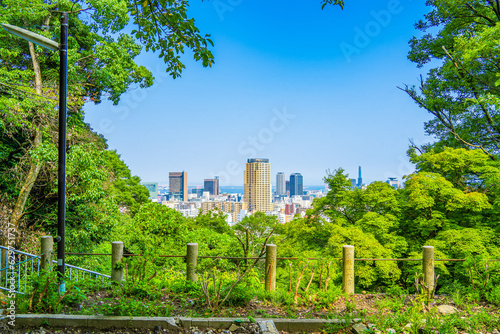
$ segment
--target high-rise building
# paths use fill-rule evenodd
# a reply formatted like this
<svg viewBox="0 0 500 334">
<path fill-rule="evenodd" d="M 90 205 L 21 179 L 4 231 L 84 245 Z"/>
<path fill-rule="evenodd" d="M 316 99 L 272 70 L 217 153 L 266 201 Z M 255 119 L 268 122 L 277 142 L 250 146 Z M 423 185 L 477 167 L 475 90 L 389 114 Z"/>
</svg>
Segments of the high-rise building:
<svg viewBox="0 0 500 334">
<path fill-rule="evenodd" d="M 205 192 L 209 192 L 210 195 L 218 195 L 218 189 L 217 185 L 218 183 L 218 179 L 205 179 L 204 182 L 204 190 Z"/>
<path fill-rule="evenodd" d="M 284 173 L 282 172 L 278 172 L 276 178 L 276 195 L 279 196 L 284 197 L 287 195 L 286 190 L 286 178 Z"/>
<path fill-rule="evenodd" d="M 145 183 L 140 183 L 148 189 L 149 193 L 150 193 L 149 198 L 153 200 L 155 199 L 158 200 L 158 183 L 148 182 L 143 182 Z"/>
<path fill-rule="evenodd" d="M 220 195 L 221 194 L 220 187 L 220 181 L 219 176 L 215 176 L 215 178 L 217 182 L 217 195 Z"/>
<path fill-rule="evenodd" d="M 299 195 L 303 195 L 303 176 L 299 173 L 294 173 L 290 175 L 290 196 Z"/>
<path fill-rule="evenodd" d="M 241 210 L 246 210 L 247 208 L 246 203 L 244 202 L 217 201 L 206 201 L 201 203 L 201 207 L 203 214 L 207 214 L 210 210 L 218 209 L 225 213 L 230 214 L 232 222 L 238 222 L 238 216 Z"/>
<path fill-rule="evenodd" d="M 188 199 L 187 175 L 187 172 L 169 172 L 169 201 L 187 201 Z"/>
<path fill-rule="evenodd" d="M 246 168 L 244 172 L 244 203 L 246 201 L 249 212 L 252 213 L 259 211 L 264 212 L 272 210 L 271 195 L 271 191 L 270 166 L 269 159 L 247 159 Z"/>
<path fill-rule="evenodd" d="M 191 194 L 196 194 L 197 198 L 200 198 L 203 194 L 204 188 L 202 188 L 198 186 L 198 187 L 191 189 Z"/>
<path fill-rule="evenodd" d="M 362 177 L 361 170 L 361 166 L 359 166 L 358 171 L 358 177 L 357 184 L 358 188 L 361 188 L 362 184 Z"/>
<path fill-rule="evenodd" d="M 387 183 L 395 189 L 397 189 L 401 188 L 401 184 L 396 177 L 388 177 L 388 180 L 385 182 Z"/>
</svg>

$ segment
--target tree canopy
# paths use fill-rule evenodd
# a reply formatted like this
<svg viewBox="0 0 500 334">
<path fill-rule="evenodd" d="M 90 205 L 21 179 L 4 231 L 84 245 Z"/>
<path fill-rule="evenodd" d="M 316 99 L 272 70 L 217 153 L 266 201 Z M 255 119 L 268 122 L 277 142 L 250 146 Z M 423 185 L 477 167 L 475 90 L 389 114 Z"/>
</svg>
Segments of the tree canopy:
<svg viewBox="0 0 500 334">
<path fill-rule="evenodd" d="M 426 78 L 422 77 L 419 87 L 407 86 L 402 88 L 419 106 L 427 110 L 434 117 L 424 125 L 427 133 L 436 137 L 439 141 L 431 146 L 463 147 L 482 150 L 492 159 L 496 159 L 499 154 L 500 116 L 498 111 L 500 91 L 498 86 L 499 58 L 498 42 L 500 38 L 500 9 L 496 1 L 482 0 L 469 1 L 465 0 L 431 0 L 426 3 L 432 9 L 423 19 L 416 23 L 416 28 L 425 33 L 421 38 L 414 37 L 410 42 L 410 50 L 408 58 L 419 67 L 426 65 L 432 67 L 428 72 Z"/>
<path fill-rule="evenodd" d="M 99 103 L 106 98 L 118 104 L 121 95 L 133 85 L 143 88 L 153 85 L 153 74 L 143 66 L 136 64 L 135 59 L 142 49 L 156 51 L 165 63 L 165 71 L 175 78 L 180 76 L 184 67 L 180 55 L 190 49 L 194 58 L 205 66 L 212 66 L 213 56 L 208 47 L 214 45 L 208 35 L 202 35 L 191 18 L 187 16 L 188 1 L 148 1 L 122 0 L 109 2 L 103 1 L 19 1 L 5 0 L 0 5 L 2 12 L 1 22 L 19 26 L 58 42 L 60 33 L 59 12 L 64 11 L 69 13 L 68 66 L 68 162 L 67 208 L 69 225 L 82 226 L 110 217 L 109 205 L 115 205 L 113 212 L 119 212 L 118 206 L 126 206 L 132 215 L 138 211 L 138 205 L 147 200 L 146 191 L 114 152 L 106 152 L 106 142 L 83 122 L 82 106 L 86 103 Z M 2 193 L 2 207 L 8 212 L 10 225 L 19 230 L 19 226 L 51 229 L 54 224 L 55 216 L 57 173 L 57 113 L 59 58 L 57 52 L 51 52 L 0 29 L 0 189 Z M 130 34 L 123 32 L 130 23 L 135 27 Z M 99 217 L 90 212 L 93 208 L 101 213 Z M 93 240 L 87 230 L 87 240 Z"/>
</svg>

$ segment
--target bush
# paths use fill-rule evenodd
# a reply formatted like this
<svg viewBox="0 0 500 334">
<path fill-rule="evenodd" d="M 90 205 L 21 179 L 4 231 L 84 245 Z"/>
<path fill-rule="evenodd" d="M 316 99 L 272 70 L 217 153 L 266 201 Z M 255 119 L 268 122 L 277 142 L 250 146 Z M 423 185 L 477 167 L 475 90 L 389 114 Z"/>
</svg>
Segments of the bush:
<svg viewBox="0 0 500 334">
<path fill-rule="evenodd" d="M 68 282 L 65 293 L 61 295 L 59 292 L 59 283 L 57 275 L 57 272 L 42 272 L 40 273 L 34 273 L 27 279 L 31 282 L 31 286 L 27 291 L 25 295 L 18 295 L 17 299 L 19 307 L 18 310 L 19 313 L 60 313 L 64 305 L 73 306 L 81 303 L 86 297 L 73 282 Z"/>
</svg>

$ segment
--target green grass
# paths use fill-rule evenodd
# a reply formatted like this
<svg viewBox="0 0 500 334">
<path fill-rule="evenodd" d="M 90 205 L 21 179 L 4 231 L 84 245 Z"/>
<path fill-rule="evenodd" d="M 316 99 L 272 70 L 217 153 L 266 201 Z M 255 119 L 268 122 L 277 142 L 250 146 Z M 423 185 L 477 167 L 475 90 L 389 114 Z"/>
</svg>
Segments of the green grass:
<svg viewBox="0 0 500 334">
<path fill-rule="evenodd" d="M 232 296 L 215 314 L 220 316 L 237 317 L 258 317 L 273 318 L 277 317 L 304 318 L 345 319 L 345 323 L 329 325 L 324 332 L 331 333 L 346 333 L 353 318 L 360 318 L 362 322 L 373 324 L 372 332 L 379 331 L 386 334 L 391 328 L 397 332 L 418 333 L 458 333 L 458 331 L 470 333 L 486 332 L 500 328 L 500 311 L 496 305 L 478 297 L 474 291 L 457 290 L 439 301 L 455 306 L 458 310 L 456 314 L 439 315 L 435 305 L 426 305 L 426 295 L 411 295 L 397 287 L 387 289 L 387 294 L 369 298 L 363 296 L 351 297 L 342 294 L 339 287 L 332 286 L 327 292 L 311 290 L 294 298 L 294 293 L 279 289 L 273 292 L 264 292 L 262 288 L 255 293 L 249 289 L 258 289 L 255 285 L 243 285 L 239 288 L 235 289 Z M 205 297 L 199 283 L 186 282 L 182 275 L 170 276 L 166 279 L 158 277 L 147 282 L 136 281 L 116 283 L 87 280 L 68 285 L 70 292 L 61 300 L 53 288 L 56 286 L 54 272 L 47 276 L 33 277 L 33 290 L 24 296 L 19 296 L 20 313 L 43 313 L 47 312 L 89 315 L 98 314 L 110 316 L 177 316 L 200 317 L 215 315 L 205 306 Z M 366 308 L 367 301 L 372 307 Z"/>
</svg>

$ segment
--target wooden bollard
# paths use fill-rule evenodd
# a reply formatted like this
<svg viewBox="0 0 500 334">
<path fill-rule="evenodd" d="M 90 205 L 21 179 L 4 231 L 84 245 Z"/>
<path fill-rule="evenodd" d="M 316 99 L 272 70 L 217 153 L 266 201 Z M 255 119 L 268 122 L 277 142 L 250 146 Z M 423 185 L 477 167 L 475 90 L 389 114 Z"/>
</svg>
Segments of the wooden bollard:
<svg viewBox="0 0 500 334">
<path fill-rule="evenodd" d="M 186 262 L 186 277 L 187 281 L 197 282 L 197 276 L 196 269 L 197 271 L 198 253 L 198 244 L 196 243 L 188 243 L 187 245 Z"/>
<path fill-rule="evenodd" d="M 277 253 L 277 246 L 274 244 L 266 244 L 266 253 L 265 276 L 265 291 L 274 291 L 276 288 L 276 267 L 277 259 L 276 261 Z"/>
<path fill-rule="evenodd" d="M 8 254 L 7 249 L 2 249 L 4 248 L 0 249 L 0 268 L 4 268 L 8 267 L 8 263 L 7 254 Z M 3 280 L 5 275 L 7 275 L 7 270 L 4 270 L 0 271 L 0 280 L 4 281 Z"/>
<path fill-rule="evenodd" d="M 112 267 L 111 272 L 111 279 L 112 281 L 116 281 L 118 282 L 123 281 L 123 268 L 121 265 L 122 260 L 123 256 L 123 242 L 119 241 L 114 241 L 116 242 L 112 242 L 112 259 L 111 263 Z"/>
<path fill-rule="evenodd" d="M 272 291 L 276 290 L 276 259 L 277 249 L 275 244 L 270 244 L 266 245 L 266 291 Z"/>
<path fill-rule="evenodd" d="M 343 292 L 347 294 L 354 294 L 355 290 L 354 266 L 354 246 L 350 245 L 343 245 L 343 256 L 342 261 L 343 259 L 342 265 L 343 271 L 342 280 Z"/>
<path fill-rule="evenodd" d="M 43 272 L 43 270 L 47 270 L 51 271 L 52 269 L 52 261 L 53 241 L 53 237 L 51 236 L 42 236 L 41 239 L 41 251 L 40 268 Z"/>
<path fill-rule="evenodd" d="M 434 246 L 423 246 L 423 265 L 424 283 L 428 298 L 432 298 L 434 289 L 435 281 L 434 279 L 435 275 L 434 266 Z"/>
</svg>

